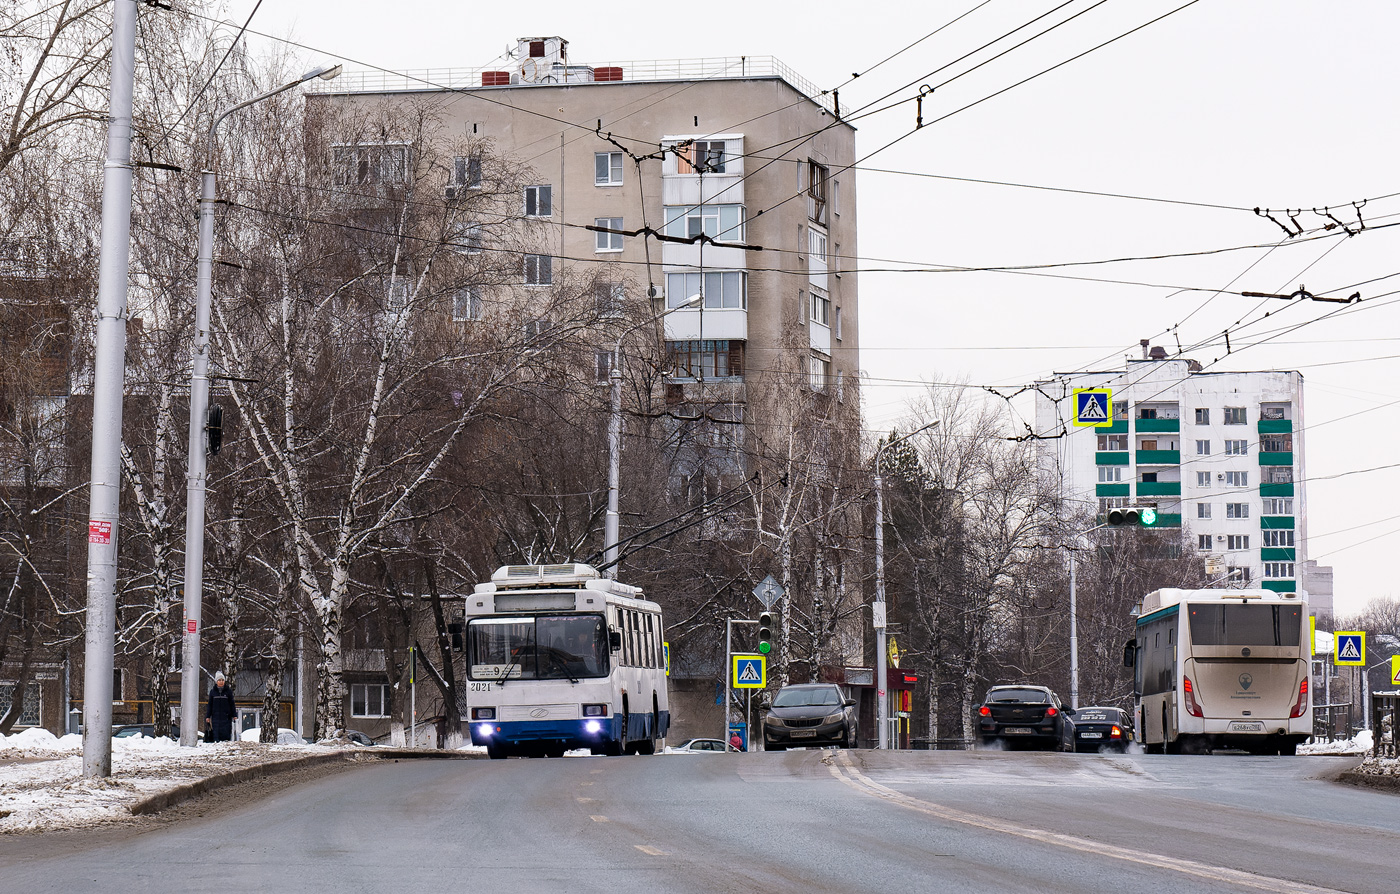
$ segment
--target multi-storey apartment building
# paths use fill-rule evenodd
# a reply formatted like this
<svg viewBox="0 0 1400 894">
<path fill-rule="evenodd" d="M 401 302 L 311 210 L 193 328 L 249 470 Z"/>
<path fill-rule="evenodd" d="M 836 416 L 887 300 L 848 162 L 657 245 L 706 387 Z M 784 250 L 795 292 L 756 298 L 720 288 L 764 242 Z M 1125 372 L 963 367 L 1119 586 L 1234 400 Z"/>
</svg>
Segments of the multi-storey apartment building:
<svg viewBox="0 0 1400 894">
<path fill-rule="evenodd" d="M 1070 373 L 1037 384 L 1036 423 L 1041 434 L 1065 436 L 1041 441 L 1041 468 L 1060 482 L 1064 498 L 1096 507 L 1099 517 L 1115 506 L 1151 506 L 1158 509 L 1158 527 L 1183 529 L 1200 557 L 1220 556 L 1230 582 L 1285 592 L 1302 592 L 1306 544 L 1305 469 L 1302 374 L 1288 371 L 1206 372 L 1194 360 L 1168 359 L 1164 349 L 1143 344 L 1143 359 L 1129 361 L 1123 370 Z M 1072 400 L 1074 389 L 1111 388 L 1113 419 L 1098 426 L 1074 426 Z"/>
</svg>

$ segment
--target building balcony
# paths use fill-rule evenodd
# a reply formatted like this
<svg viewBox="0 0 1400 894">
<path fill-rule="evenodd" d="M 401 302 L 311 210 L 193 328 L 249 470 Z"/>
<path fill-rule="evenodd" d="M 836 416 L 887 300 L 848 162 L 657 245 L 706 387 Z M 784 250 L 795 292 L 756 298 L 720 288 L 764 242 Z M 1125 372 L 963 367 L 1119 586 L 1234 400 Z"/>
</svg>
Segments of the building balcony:
<svg viewBox="0 0 1400 894">
<path fill-rule="evenodd" d="M 1260 525 L 1262 530 L 1291 530 L 1296 528 L 1295 518 L 1291 516 L 1263 516 L 1260 520 Z"/>
<path fill-rule="evenodd" d="M 1179 497 L 1181 493 L 1181 481 L 1165 481 L 1163 482 L 1138 482 L 1136 486 L 1136 492 L 1139 497 L 1150 496 L 1172 496 Z"/>
<path fill-rule="evenodd" d="M 1141 465 L 1180 465 L 1180 450 L 1136 450 L 1136 464 Z"/>
<path fill-rule="evenodd" d="M 1283 483 L 1261 483 L 1260 488 L 1260 495 L 1263 497 L 1290 497 L 1295 496 L 1295 485 L 1291 482 Z"/>
<path fill-rule="evenodd" d="M 1293 466 L 1293 452 L 1259 452 L 1259 464 L 1262 466 Z"/>
<path fill-rule="evenodd" d="M 1273 561 L 1296 562 L 1296 548 L 1286 547 L 1263 547 L 1261 550 L 1261 561 Z"/>
<path fill-rule="evenodd" d="M 1134 421 L 1135 432 L 1142 433 L 1176 433 L 1180 431 L 1180 420 L 1163 418 L 1141 418 Z"/>
<path fill-rule="evenodd" d="M 1297 592 L 1297 583 L 1293 580 L 1263 580 L 1260 584 L 1261 588 L 1282 593 L 1288 593 Z"/>
<path fill-rule="evenodd" d="M 1126 482 L 1120 483 L 1100 483 L 1096 485 L 1096 497 L 1126 497 L 1130 495 L 1130 484 Z"/>
<path fill-rule="evenodd" d="M 1094 431 L 1099 434 L 1128 434 L 1128 424 L 1126 419 L 1119 419 L 1107 425 L 1094 426 Z"/>
<path fill-rule="evenodd" d="M 1097 465 L 1129 465 L 1130 461 L 1130 455 L 1128 451 L 1125 450 L 1121 451 L 1097 451 L 1095 460 Z"/>
<path fill-rule="evenodd" d="M 1292 419 L 1260 419 L 1258 422 L 1258 433 L 1262 435 L 1265 434 L 1287 434 L 1293 432 Z"/>
</svg>

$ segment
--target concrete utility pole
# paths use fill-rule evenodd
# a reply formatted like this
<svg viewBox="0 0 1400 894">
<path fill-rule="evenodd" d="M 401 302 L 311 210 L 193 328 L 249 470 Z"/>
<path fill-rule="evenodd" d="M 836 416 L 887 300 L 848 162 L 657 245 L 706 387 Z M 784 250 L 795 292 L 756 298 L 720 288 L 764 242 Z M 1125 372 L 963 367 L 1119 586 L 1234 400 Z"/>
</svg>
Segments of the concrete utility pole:
<svg viewBox="0 0 1400 894">
<path fill-rule="evenodd" d="M 936 419 L 900 437 L 887 441 L 877 450 L 874 460 L 875 520 L 875 561 L 876 587 L 875 602 L 872 608 L 872 622 L 876 635 L 876 666 L 875 687 L 877 695 L 877 748 L 886 749 L 890 748 L 888 724 L 889 718 L 887 693 L 888 677 L 887 661 L 886 612 L 884 568 L 883 501 L 883 479 L 881 473 L 881 462 L 884 450 L 896 443 L 902 442 L 923 431 L 938 425 L 940 421 Z"/>
<path fill-rule="evenodd" d="M 311 79 L 332 79 L 340 73 L 341 66 L 315 68 L 295 80 L 235 105 L 218 115 L 211 126 L 207 137 L 207 168 L 202 174 L 198 238 L 196 315 L 193 350 L 188 445 L 187 497 L 184 590 L 184 625 L 182 651 L 180 745 L 192 747 L 198 744 L 201 660 L 202 599 L 207 457 L 206 433 L 209 389 L 209 333 L 212 308 L 212 265 L 216 175 L 213 169 L 216 150 L 216 132 L 220 124 L 232 113 L 293 88 Z M 231 684 L 234 669 L 229 668 Z"/>
<path fill-rule="evenodd" d="M 94 367 L 87 604 L 84 682 L 83 777 L 110 777 L 115 625 L 115 591 L 119 535 L 120 458 L 124 385 L 131 204 L 131 150 L 137 8 L 135 0 L 115 0 L 107 152 L 104 167 L 98 305 Z"/>
</svg>

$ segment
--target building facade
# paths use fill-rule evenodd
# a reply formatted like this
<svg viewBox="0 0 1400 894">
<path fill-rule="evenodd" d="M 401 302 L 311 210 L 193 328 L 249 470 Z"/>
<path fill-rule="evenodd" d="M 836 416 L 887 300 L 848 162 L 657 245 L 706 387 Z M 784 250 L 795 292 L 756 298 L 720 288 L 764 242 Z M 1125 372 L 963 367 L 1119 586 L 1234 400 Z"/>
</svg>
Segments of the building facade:
<svg viewBox="0 0 1400 894">
<path fill-rule="evenodd" d="M 1143 359 L 1129 361 L 1123 370 L 1070 373 L 1037 383 L 1036 418 L 1037 430 L 1051 439 L 1041 441 L 1041 469 L 1059 482 L 1064 499 L 1095 510 L 1100 522 L 1110 508 L 1127 506 L 1156 507 L 1159 527 L 1182 529 L 1200 558 L 1219 558 L 1221 585 L 1252 586 L 1283 592 L 1303 592 L 1306 551 L 1306 521 L 1303 378 L 1297 371 L 1204 372 L 1194 360 L 1167 359 L 1164 349 L 1143 344 Z M 1074 391 L 1087 388 L 1112 390 L 1112 419 L 1103 425 L 1074 425 Z"/>
</svg>

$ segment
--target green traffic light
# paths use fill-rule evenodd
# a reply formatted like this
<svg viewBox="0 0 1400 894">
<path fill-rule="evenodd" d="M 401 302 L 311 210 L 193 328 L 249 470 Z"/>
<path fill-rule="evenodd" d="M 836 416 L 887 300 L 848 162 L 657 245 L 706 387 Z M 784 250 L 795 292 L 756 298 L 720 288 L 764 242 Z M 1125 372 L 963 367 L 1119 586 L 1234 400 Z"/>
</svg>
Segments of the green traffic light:
<svg viewBox="0 0 1400 894">
<path fill-rule="evenodd" d="M 759 643 L 758 650 L 759 652 L 766 655 L 771 651 L 771 644 L 766 641 Z"/>
<path fill-rule="evenodd" d="M 1154 526 L 1158 517 L 1156 509 L 1152 508 L 1143 508 L 1140 514 L 1140 524 L 1145 527 Z"/>
</svg>

